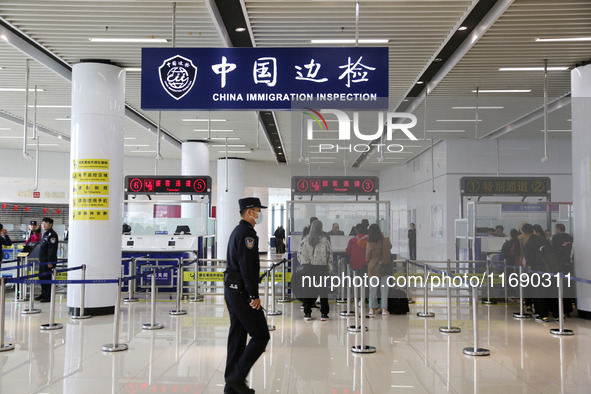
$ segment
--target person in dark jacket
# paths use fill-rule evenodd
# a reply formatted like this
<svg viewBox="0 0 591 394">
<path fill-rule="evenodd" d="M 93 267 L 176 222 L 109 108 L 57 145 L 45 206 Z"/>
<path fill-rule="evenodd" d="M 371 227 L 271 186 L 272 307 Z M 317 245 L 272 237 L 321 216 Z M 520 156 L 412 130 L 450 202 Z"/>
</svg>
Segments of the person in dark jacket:
<svg viewBox="0 0 591 394">
<path fill-rule="evenodd" d="M 2 251 L 3 246 L 12 246 L 12 242 L 9 236 L 8 235 L 7 230 L 3 228 L 3 226 L 0 222 L 0 265 L 3 259 L 4 255 L 3 249 Z"/>
<path fill-rule="evenodd" d="M 526 242 L 524 249 L 524 255 L 528 266 L 534 270 L 543 271 L 540 248 L 549 246 L 544 234 L 544 230 L 538 225 L 532 226 L 529 224 L 525 224 L 522 229 Z M 550 290 L 540 286 L 532 288 L 533 301 L 535 312 L 538 314 L 537 321 L 548 322 L 554 320 L 549 317 L 549 312 L 552 311 L 554 317 L 558 317 L 557 304 L 556 299 L 547 297 Z"/>
<path fill-rule="evenodd" d="M 415 225 L 414 223 L 410 223 L 410 228 L 408 231 L 409 253 L 409 259 L 412 260 L 416 260 L 416 230 Z"/>
<path fill-rule="evenodd" d="M 59 238 L 57 234 L 53 229 L 53 219 L 47 217 L 42 219 L 42 232 L 39 249 L 39 263 L 52 263 L 50 264 L 41 264 L 39 268 L 40 279 L 45 280 L 51 279 L 51 271 L 55 268 L 57 261 L 57 255 Z M 51 292 L 51 284 L 41 284 L 42 292 L 37 298 L 41 303 L 50 302 Z"/>
<path fill-rule="evenodd" d="M 281 224 L 276 230 L 274 234 L 276 251 L 279 254 L 285 253 L 285 241 L 286 235 L 285 230 Z"/>
<path fill-rule="evenodd" d="M 267 208 L 255 197 L 239 199 L 241 220 L 232 233 L 228 242 L 227 257 L 227 269 L 224 276 L 224 296 L 230 317 L 230 327 L 228 336 L 226 368 L 224 374 L 226 385 L 223 392 L 254 393 L 247 385 L 246 378 L 251 368 L 263 352 L 270 338 L 267 321 L 260 304 L 258 285 L 259 281 L 260 264 L 258 246 L 258 236 L 253 226 L 261 223 L 263 218 L 262 208 Z M 247 346 L 247 334 L 251 338 Z"/>
</svg>

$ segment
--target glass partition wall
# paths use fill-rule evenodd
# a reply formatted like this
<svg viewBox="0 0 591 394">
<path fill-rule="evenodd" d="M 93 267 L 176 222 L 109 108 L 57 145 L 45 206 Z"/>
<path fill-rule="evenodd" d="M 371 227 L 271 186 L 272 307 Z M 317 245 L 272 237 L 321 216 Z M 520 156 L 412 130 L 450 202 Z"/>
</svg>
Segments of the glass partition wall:
<svg viewBox="0 0 591 394">
<path fill-rule="evenodd" d="M 484 202 L 471 201 L 467 203 L 466 218 L 467 222 L 468 250 L 467 257 L 460 248 L 458 259 L 465 260 L 461 257 L 480 260 L 483 254 L 499 253 L 504 241 L 509 238 L 510 230 L 515 229 L 519 231 L 519 225 L 524 222 L 534 225 L 539 224 L 543 229 L 548 230 L 554 235 L 556 224 L 563 224 L 567 233 L 573 235 L 573 211 L 572 202 L 492 202 L 488 201 Z M 461 223 L 456 223 L 456 240 L 464 238 L 466 230 Z M 491 234 L 498 225 L 503 227 L 502 234 Z"/>
<path fill-rule="evenodd" d="M 370 224 L 377 223 L 385 236 L 390 237 L 391 222 L 389 201 L 287 201 L 288 223 L 287 229 L 289 235 L 290 251 L 296 251 L 302 236 L 303 229 L 310 225 L 310 217 L 317 217 L 323 224 L 323 231 L 330 232 L 335 222 L 344 235 L 331 235 L 331 241 L 334 251 L 344 251 L 348 242 L 352 228 L 366 218 Z"/>
</svg>

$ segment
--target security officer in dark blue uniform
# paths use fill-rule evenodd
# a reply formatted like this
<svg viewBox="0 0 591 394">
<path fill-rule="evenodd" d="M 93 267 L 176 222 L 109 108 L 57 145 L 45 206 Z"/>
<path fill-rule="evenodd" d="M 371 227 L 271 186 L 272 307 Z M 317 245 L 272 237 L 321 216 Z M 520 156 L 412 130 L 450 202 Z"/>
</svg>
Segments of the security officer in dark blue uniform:
<svg viewBox="0 0 591 394">
<path fill-rule="evenodd" d="M 51 279 L 50 273 L 55 268 L 55 262 L 57 262 L 58 240 L 58 236 L 52 227 L 54 222 L 52 218 L 46 218 L 48 217 L 42 219 L 42 234 L 39 247 L 39 262 L 42 263 L 50 262 L 54 263 L 49 265 L 42 265 L 39 267 L 40 279 L 45 280 Z M 42 292 L 36 299 L 43 303 L 44 302 L 50 302 L 51 292 L 51 284 L 41 284 Z"/>
<path fill-rule="evenodd" d="M 260 281 L 259 277 L 260 265 L 258 250 L 258 238 L 254 226 L 261 223 L 263 216 L 260 208 L 265 208 L 258 198 L 250 197 L 239 200 L 241 220 L 232 233 L 229 240 L 227 252 L 227 269 L 224 276 L 225 290 L 225 300 L 229 313 L 231 326 L 229 332 L 227 348 L 227 362 L 224 376 L 226 384 L 224 392 L 235 393 L 254 393 L 254 390 L 249 388 L 246 382 L 246 378 L 250 370 L 256 361 L 264 351 L 270 338 L 266 319 L 260 304 L 258 285 Z M 252 338 L 246 345 L 247 333 Z"/>
</svg>

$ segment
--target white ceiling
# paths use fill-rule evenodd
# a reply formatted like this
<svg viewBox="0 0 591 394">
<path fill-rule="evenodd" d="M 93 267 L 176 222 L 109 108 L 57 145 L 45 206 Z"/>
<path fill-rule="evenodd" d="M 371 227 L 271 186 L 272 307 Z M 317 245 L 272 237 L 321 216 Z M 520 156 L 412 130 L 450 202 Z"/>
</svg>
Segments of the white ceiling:
<svg viewBox="0 0 591 394">
<path fill-rule="evenodd" d="M 414 112 L 419 121 L 414 133 L 422 136 L 423 130 L 449 129 L 466 131 L 462 133 L 425 133 L 428 138 L 468 138 L 481 137 L 541 106 L 543 102 L 543 72 L 501 72 L 498 68 L 510 66 L 543 66 L 543 59 L 548 59 L 549 66 L 571 66 L 591 58 L 591 42 L 569 43 L 541 43 L 534 40 L 539 37 L 591 36 L 591 0 L 516 0 L 431 93 L 427 101 L 427 117 L 424 103 Z M 172 1 L 42 1 L 2 0 L 0 4 L 0 16 L 72 66 L 81 59 L 108 59 L 124 67 L 141 67 L 140 49 L 147 44 L 105 44 L 89 42 L 89 37 L 167 38 L 171 46 L 172 30 Z M 389 100 L 393 107 L 404 97 L 477 2 L 469 0 L 441 1 L 437 0 L 379 1 L 360 1 L 359 38 L 389 38 L 390 62 Z M 255 45 L 259 47 L 319 46 L 309 42 L 315 38 L 355 38 L 355 1 L 313 1 L 243 0 Z M 186 112 L 162 112 L 162 127 L 181 141 L 207 138 L 207 118 L 226 120 L 211 122 L 211 136 L 240 138 L 230 144 L 247 145 L 234 149 L 254 151 L 235 155 L 259 162 L 275 163 L 275 159 L 253 111 Z M 176 1 L 176 47 L 222 47 L 223 42 L 204 0 Z M 46 90 L 38 94 L 38 105 L 70 105 L 71 83 L 43 66 L 31 60 L 30 84 Z M 0 87 L 25 87 L 25 56 L 4 41 L 0 39 Z M 155 156 L 156 136 L 130 120 L 125 121 L 126 146 L 125 155 Z M 299 155 L 300 122 L 290 112 L 276 112 L 279 129 L 290 163 L 296 163 Z M 41 108 L 37 109 L 37 123 L 69 137 L 70 121 L 56 119 L 69 117 L 70 108 Z M 532 89 L 531 93 L 513 95 L 479 94 L 479 106 L 502 106 L 502 109 L 479 110 L 478 131 L 474 122 L 443 122 L 439 120 L 475 119 L 474 109 L 453 109 L 454 106 L 476 106 L 476 87 L 482 89 L 501 88 Z M 127 72 L 126 103 L 154 121 L 158 113 L 140 110 L 140 72 Z M 0 118 L 0 147 L 21 149 L 23 127 Z M 0 92 L 0 110 L 22 118 L 24 114 L 24 92 Z M 551 99 L 567 94 L 570 89 L 570 71 L 549 72 L 549 94 Z M 537 120 L 501 138 L 542 138 L 543 120 Z M 549 114 L 550 130 L 570 130 L 570 107 Z M 69 143 L 41 133 L 42 150 L 69 151 Z M 413 141 L 402 160 L 388 160 L 393 164 L 403 163 L 430 145 L 428 141 Z M 166 143 L 162 145 L 163 157 L 180 159 L 180 149 Z M 362 167 L 368 171 L 384 167 L 376 155 Z M 223 155 L 223 148 L 212 147 L 212 160 Z M 570 134 L 564 131 L 550 133 L 554 138 L 569 138 Z M 342 166 L 344 155 L 338 154 L 335 159 L 336 166 Z M 183 121 L 183 119 L 203 119 L 199 121 Z"/>
</svg>

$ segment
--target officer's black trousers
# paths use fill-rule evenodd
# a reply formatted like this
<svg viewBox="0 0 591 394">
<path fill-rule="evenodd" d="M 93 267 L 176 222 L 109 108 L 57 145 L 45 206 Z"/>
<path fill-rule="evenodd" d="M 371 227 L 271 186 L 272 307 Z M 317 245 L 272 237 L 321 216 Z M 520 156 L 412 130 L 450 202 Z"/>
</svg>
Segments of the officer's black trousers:
<svg viewBox="0 0 591 394">
<path fill-rule="evenodd" d="M 224 292 L 226 304 L 230 315 L 230 327 L 227 346 L 227 359 L 224 377 L 239 382 L 243 381 L 256 361 L 264 351 L 270 337 L 267 322 L 262 309 L 256 310 L 249 305 L 250 301 L 247 295 L 226 287 Z M 251 340 L 246 345 L 247 334 L 251 336 Z"/>
<path fill-rule="evenodd" d="M 39 268 L 39 272 L 40 274 L 39 279 L 42 280 L 51 280 L 52 278 L 51 274 L 52 272 L 52 268 L 50 268 L 46 265 L 40 265 Z M 45 299 L 50 299 L 51 293 L 51 284 L 42 284 L 41 287 L 42 291 L 41 292 L 41 296 Z"/>
</svg>

